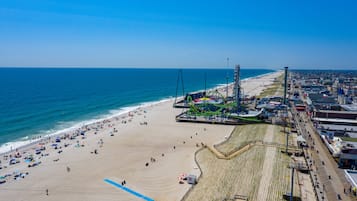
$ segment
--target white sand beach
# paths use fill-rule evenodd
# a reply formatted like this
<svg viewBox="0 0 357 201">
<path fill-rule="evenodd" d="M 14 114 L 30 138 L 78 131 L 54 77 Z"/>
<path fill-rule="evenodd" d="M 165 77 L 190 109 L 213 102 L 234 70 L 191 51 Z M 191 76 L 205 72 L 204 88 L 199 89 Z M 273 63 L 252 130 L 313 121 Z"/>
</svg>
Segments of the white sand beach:
<svg viewBox="0 0 357 201">
<path fill-rule="evenodd" d="M 8 165 L 10 157 L 1 156 L 1 165 L 8 167 L 0 170 L 0 176 L 16 172 L 23 173 L 18 180 L 14 180 L 12 176 L 5 179 L 6 183 L 0 185 L 0 194 L 1 200 L 21 201 L 62 200 L 80 201 L 143 200 L 133 194 L 105 182 L 104 179 L 110 179 L 120 184 L 125 180 L 125 187 L 158 201 L 179 201 L 191 186 L 187 183 L 179 185 L 178 178 L 182 173 L 199 175 L 200 172 L 194 160 L 194 154 L 203 144 L 212 145 L 224 140 L 233 130 L 234 126 L 208 124 L 180 123 L 175 121 L 175 116 L 181 113 L 182 109 L 172 108 L 173 100 L 170 100 L 146 107 L 137 109 L 129 113 L 105 121 L 90 125 L 81 129 L 86 131 L 83 137 L 79 132 L 75 139 L 70 139 L 74 132 L 68 133 L 66 138 L 62 137 L 61 142 L 55 143 L 56 137 L 52 137 L 43 145 L 47 148 L 37 155 L 33 153 L 39 146 L 34 144 L 31 148 L 17 150 L 21 154 L 20 163 Z M 257 95 L 273 82 L 274 79 L 283 73 L 280 71 L 257 78 L 253 78 L 242 82 L 245 94 L 251 96 Z M 29 163 L 24 162 L 24 157 L 32 153 L 35 160 L 42 163 L 34 167 L 28 167 Z M 57 144 L 57 149 L 51 144 Z M 13 157 L 16 152 L 10 153 Z"/>
</svg>

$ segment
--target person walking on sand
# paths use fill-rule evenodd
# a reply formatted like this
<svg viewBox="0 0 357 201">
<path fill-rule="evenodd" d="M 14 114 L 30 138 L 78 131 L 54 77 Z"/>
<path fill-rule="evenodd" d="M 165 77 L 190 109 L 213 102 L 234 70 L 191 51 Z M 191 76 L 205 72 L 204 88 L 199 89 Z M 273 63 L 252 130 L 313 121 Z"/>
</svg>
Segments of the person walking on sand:
<svg viewBox="0 0 357 201">
<path fill-rule="evenodd" d="M 49 193 L 49 190 L 47 188 L 46 190 L 46 194 L 48 197 Z"/>
</svg>

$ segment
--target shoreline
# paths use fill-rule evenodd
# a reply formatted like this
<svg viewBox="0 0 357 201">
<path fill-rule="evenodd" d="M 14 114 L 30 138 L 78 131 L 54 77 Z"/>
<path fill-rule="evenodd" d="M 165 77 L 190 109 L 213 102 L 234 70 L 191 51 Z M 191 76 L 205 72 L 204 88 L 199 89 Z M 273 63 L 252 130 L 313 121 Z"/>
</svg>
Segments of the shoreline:
<svg viewBox="0 0 357 201">
<path fill-rule="evenodd" d="M 162 100 L 140 103 L 139 105 L 131 106 L 123 106 L 125 107 L 114 110 L 119 112 L 114 114 L 110 114 L 102 115 L 106 117 L 99 118 L 95 118 L 87 120 L 84 120 L 74 124 L 74 125 L 43 136 L 39 134 L 35 134 L 31 135 L 33 139 L 27 140 L 19 140 L 15 141 L 7 142 L 1 145 L 0 146 L 0 156 L 15 151 L 16 149 L 20 149 L 29 148 L 27 147 L 38 143 L 49 138 L 65 135 L 67 133 L 72 133 L 79 129 L 87 126 L 91 126 L 101 122 L 124 116 L 138 109 L 148 107 L 165 102 L 172 100 L 174 98 L 167 98 Z M 111 113 L 112 110 L 107 112 Z"/>
<path fill-rule="evenodd" d="M 1 176 L 11 174 L 6 179 L 2 193 L 2 197 L 7 200 L 34 200 L 38 201 L 45 200 L 100 200 L 104 201 L 116 199 L 123 200 L 138 200 L 130 194 L 105 183 L 103 179 L 107 178 L 118 183 L 124 180 L 127 182 L 126 187 L 156 200 L 174 200 L 179 201 L 186 193 L 191 186 L 187 184 L 179 184 L 178 177 L 184 173 L 188 174 L 199 175 L 199 169 L 194 159 L 194 153 L 204 145 L 210 146 L 222 141 L 231 133 L 235 126 L 206 124 L 180 123 L 175 121 L 175 116 L 183 111 L 172 107 L 173 99 L 139 108 L 127 114 L 87 126 L 82 129 L 86 133 L 82 136 L 81 131 L 62 136 L 61 142 L 57 143 L 55 136 L 45 140 L 41 146 L 46 148 L 39 154 L 34 154 L 39 147 L 35 144 L 20 150 L 19 164 L 8 165 L 11 157 L 1 157 Z M 252 80 L 247 83 L 247 87 L 252 88 L 258 87 L 262 90 L 259 80 Z M 259 79 L 272 81 L 279 73 Z M 31 163 L 26 162 L 26 158 L 32 154 L 33 159 Z M 16 173 L 24 176 L 18 179 L 13 179 Z M 46 189 L 49 189 L 50 196 L 46 196 Z M 27 167 L 33 163 L 38 164 L 34 167 Z M 13 156 L 17 153 L 12 152 Z"/>
<path fill-rule="evenodd" d="M 82 120 L 69 127 L 58 130 L 52 133 L 41 135 L 43 134 L 32 134 L 13 141 L 7 142 L 0 144 L 0 156 L 5 155 L 14 151 L 18 149 L 26 149 L 40 142 L 49 138 L 64 135 L 67 133 L 71 133 L 86 126 L 90 126 L 95 124 L 101 122 L 125 115 L 136 110 L 140 108 L 144 108 L 150 106 L 173 100 L 176 98 L 174 97 L 169 97 L 167 98 L 163 98 L 159 100 L 149 101 L 150 102 L 133 103 L 133 105 L 124 106 L 120 108 L 110 110 L 106 112 L 108 114 L 104 114 L 91 118 L 93 119 Z M 281 71 L 275 71 L 267 73 L 251 77 L 245 78 L 241 80 L 242 84 L 252 79 L 258 79 L 262 77 L 271 75 L 272 74 L 280 72 Z M 209 91 L 222 89 L 225 90 L 227 84 L 217 84 L 213 87 L 206 90 Z M 228 83 L 228 87 L 231 88 L 234 82 L 230 82 L 232 83 Z M 202 91 L 203 89 L 194 91 L 188 93 L 194 93 Z M 26 137 L 31 138 L 28 140 L 20 140 Z M 179 96 L 178 99 L 183 98 L 183 96 Z"/>
</svg>

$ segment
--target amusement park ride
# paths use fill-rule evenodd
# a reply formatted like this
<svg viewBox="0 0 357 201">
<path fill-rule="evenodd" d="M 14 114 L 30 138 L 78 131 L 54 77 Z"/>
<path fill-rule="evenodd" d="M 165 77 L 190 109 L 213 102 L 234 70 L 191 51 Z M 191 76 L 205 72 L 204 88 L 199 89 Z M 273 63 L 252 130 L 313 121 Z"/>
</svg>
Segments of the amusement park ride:
<svg viewBox="0 0 357 201">
<path fill-rule="evenodd" d="M 175 101 L 173 106 L 177 108 L 183 108 L 186 110 L 176 117 L 177 122 L 178 121 L 204 123 L 233 124 L 237 124 L 260 123 L 265 122 L 263 114 L 264 108 L 259 111 L 248 110 L 246 105 L 242 104 L 241 86 L 240 79 L 240 66 L 236 64 L 234 74 L 234 79 L 233 96 L 223 95 L 217 90 L 203 91 L 184 95 L 183 78 L 182 71 L 179 71 L 177 82 L 176 95 Z M 182 91 L 184 98 L 178 101 L 178 89 L 181 81 Z M 228 91 L 228 83 L 226 89 Z"/>
</svg>

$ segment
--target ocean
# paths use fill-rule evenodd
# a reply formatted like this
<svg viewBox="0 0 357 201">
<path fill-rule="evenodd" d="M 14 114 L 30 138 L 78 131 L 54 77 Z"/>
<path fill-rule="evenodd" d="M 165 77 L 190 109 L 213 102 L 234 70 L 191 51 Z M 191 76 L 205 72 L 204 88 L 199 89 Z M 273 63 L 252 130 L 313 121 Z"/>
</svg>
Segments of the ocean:
<svg viewBox="0 0 357 201">
<path fill-rule="evenodd" d="M 27 143 L 35 136 L 44 136 L 57 133 L 105 118 L 127 112 L 138 106 L 152 103 L 175 97 L 178 74 L 179 69 L 111 68 L 0 68 L 0 153 L 12 146 L 16 147 Z M 233 81 L 233 69 L 182 69 L 185 92 L 189 92 L 216 87 L 226 83 L 227 75 L 229 82 Z M 241 69 L 241 79 L 253 77 L 273 72 L 273 70 L 263 69 Z M 182 95 L 182 88 L 180 84 L 179 95 Z"/>
</svg>

